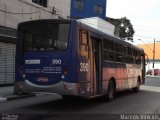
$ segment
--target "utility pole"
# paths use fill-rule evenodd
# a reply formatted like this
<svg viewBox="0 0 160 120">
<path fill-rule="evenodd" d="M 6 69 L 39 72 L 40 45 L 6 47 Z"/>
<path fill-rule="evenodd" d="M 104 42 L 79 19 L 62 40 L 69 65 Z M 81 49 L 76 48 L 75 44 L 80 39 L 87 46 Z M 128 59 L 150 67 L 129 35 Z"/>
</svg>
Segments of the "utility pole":
<svg viewBox="0 0 160 120">
<path fill-rule="evenodd" d="M 154 38 L 153 49 L 153 67 L 152 72 L 152 76 L 154 76 L 154 69 L 155 57 L 155 40 Z"/>
</svg>

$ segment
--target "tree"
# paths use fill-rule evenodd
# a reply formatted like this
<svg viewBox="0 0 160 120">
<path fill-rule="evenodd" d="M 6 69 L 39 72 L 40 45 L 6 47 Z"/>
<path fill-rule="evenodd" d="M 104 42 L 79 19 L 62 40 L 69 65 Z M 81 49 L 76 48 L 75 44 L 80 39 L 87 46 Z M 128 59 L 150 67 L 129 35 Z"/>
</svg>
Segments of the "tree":
<svg viewBox="0 0 160 120">
<path fill-rule="evenodd" d="M 133 42 L 133 36 L 135 32 L 133 28 L 133 26 L 130 21 L 130 20 L 125 17 L 123 17 L 119 19 L 109 18 L 108 18 L 105 20 L 109 22 L 114 25 L 115 25 L 115 31 L 114 32 L 115 36 L 116 36 L 122 39 L 123 40 L 127 40 Z"/>
</svg>

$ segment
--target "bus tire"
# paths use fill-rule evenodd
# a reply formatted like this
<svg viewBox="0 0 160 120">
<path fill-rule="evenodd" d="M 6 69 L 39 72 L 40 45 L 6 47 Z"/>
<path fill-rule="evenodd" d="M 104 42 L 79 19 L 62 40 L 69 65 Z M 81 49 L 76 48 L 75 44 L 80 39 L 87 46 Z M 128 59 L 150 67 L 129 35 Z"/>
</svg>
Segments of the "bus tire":
<svg viewBox="0 0 160 120">
<path fill-rule="evenodd" d="M 115 91 L 115 84 L 113 80 L 110 80 L 108 85 L 107 96 L 106 94 L 107 100 L 108 101 L 112 101 L 114 99 Z"/>
<path fill-rule="evenodd" d="M 140 91 L 140 78 L 138 78 L 137 83 L 137 87 L 133 88 L 133 90 L 136 94 L 137 93 Z"/>
</svg>

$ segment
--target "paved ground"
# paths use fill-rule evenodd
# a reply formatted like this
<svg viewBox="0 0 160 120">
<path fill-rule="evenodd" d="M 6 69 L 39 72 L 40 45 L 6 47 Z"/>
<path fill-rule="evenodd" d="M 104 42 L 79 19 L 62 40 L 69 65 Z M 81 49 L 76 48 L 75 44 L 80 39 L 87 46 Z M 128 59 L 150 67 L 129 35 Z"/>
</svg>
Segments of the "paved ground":
<svg viewBox="0 0 160 120">
<path fill-rule="evenodd" d="M 55 94 L 56 95 L 42 95 L 40 94 L 37 96 L 32 97 L 28 98 L 9 101 L 0 103 L 0 113 L 6 113 L 1 115 L 0 114 L 0 118 L 4 117 L 8 118 L 8 116 L 13 116 L 15 119 L 16 117 L 20 120 L 30 120 L 28 119 L 35 120 L 37 119 L 42 120 L 55 120 L 53 119 L 60 120 L 84 120 L 88 119 L 86 120 L 107 120 L 117 120 L 121 119 L 121 115 L 126 114 L 130 114 L 134 115 L 135 114 L 141 115 L 150 114 L 148 115 L 155 114 L 159 114 L 160 112 L 160 101 L 159 103 L 160 97 L 160 84 L 160 78 L 158 77 L 147 77 L 145 85 L 141 86 L 141 91 L 138 93 L 134 94 L 132 90 L 129 91 L 121 92 L 117 94 L 115 99 L 111 102 L 103 102 L 98 98 L 90 100 L 85 101 L 77 100 L 73 99 L 69 100 L 62 99 L 62 97 Z M 150 119 L 144 119 L 147 120 L 152 120 Z M 160 119 L 154 119 L 155 120 L 160 120 Z M 152 86 L 155 84 L 157 86 Z M 141 116 L 137 116 L 135 117 L 139 117 Z M 156 116 L 158 117 L 160 118 L 160 116 Z"/>
<path fill-rule="evenodd" d="M 143 86 L 145 85 L 141 86 L 141 90 L 150 91 L 156 92 L 160 92 L 160 87 L 150 86 Z"/>
<path fill-rule="evenodd" d="M 141 87 L 142 91 L 144 89 L 145 90 L 150 89 L 150 91 L 155 91 L 156 90 L 157 92 L 158 88 L 159 86 L 160 88 L 160 81 L 159 83 L 160 79 L 160 76 L 147 76 L 146 78 L 145 85 Z M 13 86 L 8 86 L 10 87 L 0 87 L 0 102 L 8 101 L 7 100 L 7 98 L 16 97 L 17 99 L 17 96 L 14 96 L 13 93 L 13 88 L 14 90 Z M 146 86 L 155 86 L 153 87 L 149 87 L 149 88 Z"/>
<path fill-rule="evenodd" d="M 13 96 L 13 86 L 8 86 L 10 87 L 0 87 L 0 102 L 3 102 L 8 100 L 6 99 L 10 97 Z"/>
<path fill-rule="evenodd" d="M 8 86 L 10 87 L 0 87 L 0 98 L 5 97 L 12 95 L 13 95 L 13 86 Z"/>
<path fill-rule="evenodd" d="M 147 90 L 142 90 L 138 93 L 134 93 L 132 90 L 118 93 L 116 96 L 115 100 L 111 102 L 104 102 L 99 98 L 89 100 L 63 99 L 57 99 L 56 95 L 46 95 L 38 96 L 30 98 L 23 99 L 10 101 L 6 103 L 0 103 L 0 113 L 5 113 L 9 115 L 13 115 L 18 116 L 18 120 L 73 120 L 122 120 L 120 115 L 126 115 L 128 114 L 135 115 L 156 114 L 156 115 L 160 113 L 160 101 L 159 103 L 160 97 L 160 90 L 156 91 L 150 91 L 150 87 L 148 86 L 144 88 Z M 151 119 L 144 119 L 147 120 L 153 120 Z M 158 119 L 153 119 L 156 120 L 160 120 Z M 130 119 L 126 119 L 124 120 L 128 120 Z"/>
</svg>

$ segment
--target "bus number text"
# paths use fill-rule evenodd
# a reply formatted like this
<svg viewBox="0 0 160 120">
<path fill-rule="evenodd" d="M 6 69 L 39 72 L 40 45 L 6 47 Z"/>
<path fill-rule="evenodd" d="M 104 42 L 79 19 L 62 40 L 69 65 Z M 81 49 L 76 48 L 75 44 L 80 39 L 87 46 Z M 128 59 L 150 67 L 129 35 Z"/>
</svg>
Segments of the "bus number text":
<svg viewBox="0 0 160 120">
<path fill-rule="evenodd" d="M 61 64 L 61 59 L 52 59 L 52 64 Z"/>
</svg>

